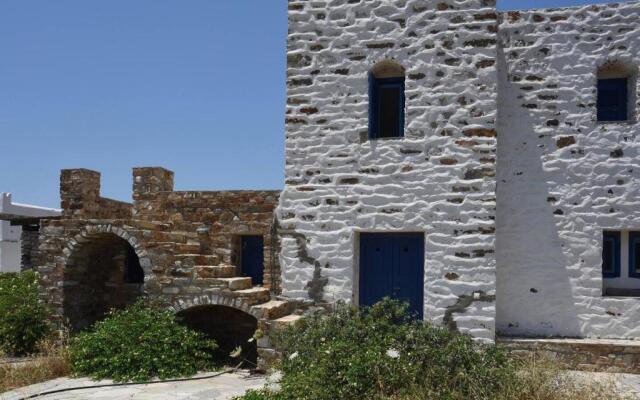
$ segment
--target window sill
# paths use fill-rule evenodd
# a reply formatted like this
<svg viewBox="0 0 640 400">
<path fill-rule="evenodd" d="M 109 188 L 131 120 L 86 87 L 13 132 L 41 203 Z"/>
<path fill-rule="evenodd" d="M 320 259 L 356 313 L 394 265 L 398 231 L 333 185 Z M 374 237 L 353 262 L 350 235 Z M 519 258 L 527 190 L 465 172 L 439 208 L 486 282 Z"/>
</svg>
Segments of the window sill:
<svg viewBox="0 0 640 400">
<path fill-rule="evenodd" d="M 637 123 L 637 120 L 627 120 L 623 121 L 596 121 L 596 124 L 599 125 L 611 125 L 615 124 L 626 125 L 633 125 Z"/>
<path fill-rule="evenodd" d="M 612 288 L 608 288 L 603 291 L 603 297 L 620 297 L 624 298 L 635 297 L 640 297 L 640 289 L 624 289 Z"/>
<path fill-rule="evenodd" d="M 405 138 L 405 136 L 397 136 L 395 137 L 384 137 L 372 138 L 368 138 L 369 141 L 388 140 L 400 140 Z"/>
</svg>

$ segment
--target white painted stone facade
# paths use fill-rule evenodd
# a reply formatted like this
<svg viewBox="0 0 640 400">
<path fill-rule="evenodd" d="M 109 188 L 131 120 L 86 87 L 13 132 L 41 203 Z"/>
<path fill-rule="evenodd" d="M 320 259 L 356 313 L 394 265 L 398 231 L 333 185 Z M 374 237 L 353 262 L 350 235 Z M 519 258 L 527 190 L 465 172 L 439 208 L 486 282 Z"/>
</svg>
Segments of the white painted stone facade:
<svg viewBox="0 0 640 400">
<path fill-rule="evenodd" d="M 454 322 L 458 330 L 487 341 L 496 335 L 640 338 L 640 298 L 604 298 L 601 259 L 603 229 L 640 230 L 640 203 L 638 125 L 634 123 L 603 124 L 596 121 L 596 79 L 598 67 L 613 59 L 632 66 L 640 66 L 640 3 L 498 13 L 492 0 L 433 1 L 427 0 L 289 0 L 287 133 L 286 137 L 286 183 L 277 213 L 281 230 L 282 289 L 285 296 L 327 302 L 358 301 L 358 236 L 360 232 L 425 232 L 425 319 L 438 324 Z M 389 58 L 406 68 L 405 138 L 368 141 L 368 73 L 375 64 Z"/>
<path fill-rule="evenodd" d="M 7 272 L 18 272 L 20 269 L 21 247 L 20 239 L 21 231 L 21 226 L 11 226 L 10 221 L 0 221 L 0 273 Z"/>
<path fill-rule="evenodd" d="M 313 299 L 331 303 L 340 300 L 357 302 L 358 240 L 359 232 L 425 232 L 425 318 L 440 324 L 448 311 L 466 296 L 477 296 L 487 301 L 474 301 L 463 311 L 452 315 L 459 330 L 487 340 L 494 338 L 495 305 L 492 299 L 495 294 L 495 124 L 497 104 L 496 17 L 493 2 L 477 0 L 457 1 L 365 1 L 325 0 L 319 1 L 289 1 L 288 88 L 286 144 L 286 184 L 277 214 L 282 231 L 281 255 L 283 296 Z M 406 69 L 405 138 L 368 141 L 368 72 L 376 63 L 391 58 Z"/>
<path fill-rule="evenodd" d="M 11 225 L 10 219 L 54 217 L 60 216 L 61 210 L 17 203 L 12 203 L 12 197 L 10 193 L 0 193 L 0 273 L 9 272 L 18 272 L 21 268 L 21 255 L 22 257 L 21 241 L 22 227 L 19 225 Z"/>
<path fill-rule="evenodd" d="M 620 61 L 637 69 L 640 64 L 640 3 L 636 2 L 505 14 L 500 26 L 500 41 L 504 49 L 500 62 L 498 143 L 497 242 L 498 277 L 497 294 L 497 331 L 505 335 L 640 338 L 640 298 L 604 297 L 601 267 L 602 233 L 603 229 L 640 230 L 640 128 L 637 123 L 597 123 L 596 118 L 596 82 L 598 68 L 608 61 Z M 624 247 L 621 260 L 627 260 Z"/>
</svg>

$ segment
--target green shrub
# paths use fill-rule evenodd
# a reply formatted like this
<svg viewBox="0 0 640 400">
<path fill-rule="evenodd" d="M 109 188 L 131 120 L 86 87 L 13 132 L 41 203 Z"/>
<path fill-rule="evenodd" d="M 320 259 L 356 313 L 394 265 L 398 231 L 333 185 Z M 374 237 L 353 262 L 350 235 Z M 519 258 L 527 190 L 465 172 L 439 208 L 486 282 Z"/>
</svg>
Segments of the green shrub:
<svg viewBox="0 0 640 400">
<path fill-rule="evenodd" d="M 46 307 L 38 300 L 38 279 L 37 274 L 31 271 L 27 271 L 20 273 L 10 273 L 0 274 L 0 351 L 9 355 L 18 356 L 33 353 L 36 349 L 37 342 L 45 337 L 52 330 L 48 321 L 48 313 Z"/>
<path fill-rule="evenodd" d="M 214 367 L 213 352 L 217 346 L 214 341 L 207 339 L 200 333 L 191 330 L 177 323 L 171 312 L 145 306 L 141 301 L 123 310 L 110 312 L 104 320 L 95 324 L 89 332 L 81 333 L 71 341 L 70 354 L 72 369 L 76 375 L 87 375 L 97 379 L 109 378 L 118 381 L 144 381 L 157 377 L 163 379 L 193 375 L 199 371 L 206 370 Z"/>
<path fill-rule="evenodd" d="M 596 380 L 560 370 L 553 362 L 512 356 L 499 346 L 476 344 L 468 337 L 412 320 L 405 316 L 405 307 L 393 301 L 386 300 L 370 308 L 359 310 L 341 305 L 333 315 L 322 316 L 318 314 L 302 320 L 273 339 L 283 356 L 280 366 L 280 390 L 275 390 L 273 382 L 263 389 L 249 391 L 237 400 L 469 400 L 621 400 L 630 398 L 620 393 L 614 382 Z"/>
<path fill-rule="evenodd" d="M 279 367 L 283 374 L 280 384 L 281 389 L 277 394 L 267 390 L 250 392 L 244 399 L 310 400 L 369 399 L 388 399 L 412 396 L 418 389 L 424 399 L 493 399 L 501 389 L 504 382 L 514 379 L 513 361 L 500 347 L 479 345 L 470 338 L 408 318 L 405 306 L 390 300 L 386 300 L 372 307 L 360 310 L 342 305 L 330 316 L 315 315 L 304 319 L 275 338 L 276 345 L 284 353 Z"/>
</svg>

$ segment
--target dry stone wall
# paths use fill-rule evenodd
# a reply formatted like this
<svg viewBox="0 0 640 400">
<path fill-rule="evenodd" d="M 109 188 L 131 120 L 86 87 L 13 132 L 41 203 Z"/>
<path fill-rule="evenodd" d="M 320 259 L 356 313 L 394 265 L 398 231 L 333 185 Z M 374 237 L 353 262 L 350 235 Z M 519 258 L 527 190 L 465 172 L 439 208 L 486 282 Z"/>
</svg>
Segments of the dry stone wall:
<svg viewBox="0 0 640 400">
<path fill-rule="evenodd" d="M 399 0 L 323 0 L 315 1 L 289 1 L 288 78 L 286 122 L 286 181 L 277 212 L 281 229 L 282 294 L 295 298 L 330 303 L 340 300 L 357 302 L 358 234 L 362 232 L 425 232 L 425 281 L 424 315 L 431 321 L 446 324 L 481 339 L 494 340 L 495 254 L 495 175 L 497 87 L 496 48 L 497 15 L 494 1 L 482 0 L 451 1 Z M 368 73 L 375 64 L 389 58 L 406 69 L 405 138 L 368 140 Z"/>
<path fill-rule="evenodd" d="M 273 225 L 273 211 L 278 201 L 279 191 L 195 192 L 173 192 L 173 172 L 160 168 L 136 168 L 133 172 L 134 204 L 124 203 L 100 197 L 100 176 L 98 172 L 82 169 L 61 171 L 61 193 L 63 218 L 55 220 L 42 220 L 36 266 L 41 276 L 43 298 L 56 310 L 56 319 L 61 322 L 68 317 L 71 303 L 65 296 L 81 296 L 73 301 L 79 304 L 90 304 L 91 297 L 102 294 L 76 290 L 98 274 L 97 269 L 116 268 L 103 274 L 110 277 L 92 283 L 105 289 L 104 297 L 112 296 L 120 286 L 128 290 L 120 294 L 128 296 L 136 288 L 130 285 L 126 287 L 114 277 L 122 276 L 127 243 L 133 248 L 144 271 L 144 286 L 138 291 L 151 299 L 158 300 L 176 309 L 182 309 L 199 304 L 224 304 L 249 312 L 248 307 L 269 301 L 271 292 L 278 292 L 279 270 L 275 253 L 278 247 Z M 252 288 L 252 282 L 240 276 L 237 242 L 236 238 L 247 234 L 264 235 L 265 270 L 263 287 Z M 91 311 L 89 306 L 73 310 L 76 315 Z M 116 299 L 100 309 L 122 305 Z M 87 321 L 78 321 L 78 327 Z"/>
<path fill-rule="evenodd" d="M 508 13 L 502 14 L 500 27 L 498 125 L 497 260 L 498 279 L 497 324 L 498 332 L 504 335 L 636 338 L 640 336 L 640 303 L 637 298 L 602 297 L 602 229 L 640 229 L 640 190 L 637 183 L 640 176 L 638 136 L 640 132 L 637 123 L 598 123 L 596 119 L 597 69 L 608 61 L 618 61 L 637 68 L 640 62 L 640 2 L 626 3 Z"/>
</svg>

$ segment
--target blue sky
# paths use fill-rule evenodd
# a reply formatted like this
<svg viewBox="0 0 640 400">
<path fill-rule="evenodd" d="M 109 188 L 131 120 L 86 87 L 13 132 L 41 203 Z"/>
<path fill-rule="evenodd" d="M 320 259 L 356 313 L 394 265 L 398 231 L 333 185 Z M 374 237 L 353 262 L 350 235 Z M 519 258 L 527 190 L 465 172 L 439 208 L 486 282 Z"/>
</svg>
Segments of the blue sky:
<svg viewBox="0 0 640 400">
<path fill-rule="evenodd" d="M 164 166 L 176 172 L 176 190 L 281 188 L 283 184 L 285 76 L 286 0 L 102 0 L 0 0 L 0 191 L 13 192 L 15 201 L 58 207 L 58 175 L 61 168 L 83 167 L 102 171 L 102 196 L 125 200 L 131 199 L 131 168 L 135 166 Z M 563 0 L 504 0 L 498 2 L 501 9 L 515 9 L 589 4 L 597 1 Z"/>
</svg>

